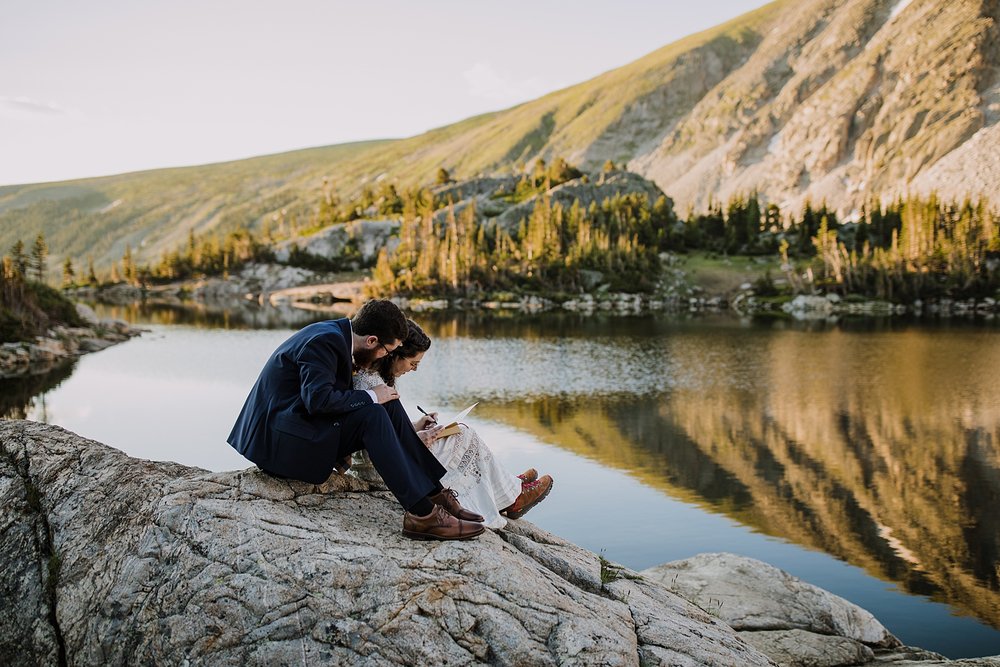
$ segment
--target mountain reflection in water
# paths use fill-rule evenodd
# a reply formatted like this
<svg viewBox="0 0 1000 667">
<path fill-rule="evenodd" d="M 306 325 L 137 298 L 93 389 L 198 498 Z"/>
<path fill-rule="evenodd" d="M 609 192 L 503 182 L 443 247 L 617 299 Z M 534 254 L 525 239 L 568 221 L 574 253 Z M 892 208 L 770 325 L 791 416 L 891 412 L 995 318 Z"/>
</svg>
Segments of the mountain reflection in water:
<svg viewBox="0 0 1000 667">
<path fill-rule="evenodd" d="M 939 354 L 933 333 L 905 332 L 859 338 L 835 330 L 818 337 L 798 332 L 755 334 L 747 330 L 725 342 L 715 330 L 697 335 L 670 337 L 648 359 L 650 366 L 667 369 L 666 388 L 654 394 L 610 393 L 599 396 L 540 396 L 530 401 L 487 402 L 481 414 L 513 425 L 605 465 L 629 471 L 645 483 L 728 516 L 760 531 L 826 552 L 914 592 L 949 602 L 1000 628 L 1000 512 L 1000 400 L 1000 348 L 980 344 L 980 335 L 949 337 L 947 355 Z"/>
</svg>

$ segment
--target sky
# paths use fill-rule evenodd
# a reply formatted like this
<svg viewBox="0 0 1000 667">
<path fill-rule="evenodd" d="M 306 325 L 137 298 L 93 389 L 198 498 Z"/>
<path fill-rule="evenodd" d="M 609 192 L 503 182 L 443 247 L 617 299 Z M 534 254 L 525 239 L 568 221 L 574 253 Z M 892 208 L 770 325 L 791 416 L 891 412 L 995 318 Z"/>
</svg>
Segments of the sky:
<svg viewBox="0 0 1000 667">
<path fill-rule="evenodd" d="M 462 0 L 387 1 L 291 0 L 92 0 L 9 0 L 0 10 L 0 185 L 62 180 L 155 168 L 199 164 L 374 138 L 407 137 L 487 111 L 506 108 L 621 66 L 689 34 L 706 29 L 768 3 L 762 0 L 706 0 L 690 3 L 638 0 L 555 2 L 550 0 L 489 2 Z"/>
</svg>

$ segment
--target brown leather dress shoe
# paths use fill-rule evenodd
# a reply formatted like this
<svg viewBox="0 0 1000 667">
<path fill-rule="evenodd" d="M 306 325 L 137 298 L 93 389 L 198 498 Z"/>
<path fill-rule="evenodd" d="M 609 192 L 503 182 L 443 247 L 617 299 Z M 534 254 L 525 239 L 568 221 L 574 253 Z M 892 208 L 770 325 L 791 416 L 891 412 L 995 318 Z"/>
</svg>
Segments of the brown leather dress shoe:
<svg viewBox="0 0 1000 667">
<path fill-rule="evenodd" d="M 534 482 L 538 477 L 537 469 L 531 468 L 522 473 L 516 476 L 523 482 Z"/>
<path fill-rule="evenodd" d="M 435 505 L 431 513 L 424 518 L 408 512 L 404 513 L 402 534 L 410 539 L 432 540 L 462 540 L 476 537 L 485 531 L 485 527 L 479 523 L 459 519 L 451 515 L 441 505 Z"/>
<path fill-rule="evenodd" d="M 517 519 L 521 517 L 533 507 L 543 500 L 550 492 L 553 485 L 553 480 L 550 475 L 546 475 L 533 482 L 522 484 L 522 492 L 511 506 L 505 508 L 504 512 L 508 518 Z"/>
<path fill-rule="evenodd" d="M 451 489 L 446 488 L 437 494 L 428 497 L 435 505 L 443 507 L 448 513 L 457 518 L 467 521 L 482 522 L 485 520 L 483 516 L 466 509 L 461 506 L 457 498 L 457 493 Z"/>
</svg>

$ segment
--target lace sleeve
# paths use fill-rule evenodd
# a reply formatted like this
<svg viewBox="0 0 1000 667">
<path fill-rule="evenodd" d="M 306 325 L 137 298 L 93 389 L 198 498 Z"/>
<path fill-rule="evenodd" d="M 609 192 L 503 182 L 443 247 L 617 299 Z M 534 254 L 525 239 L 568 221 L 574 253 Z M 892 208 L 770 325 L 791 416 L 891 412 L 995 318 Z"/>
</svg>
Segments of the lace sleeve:
<svg viewBox="0 0 1000 667">
<path fill-rule="evenodd" d="M 386 383 L 379 374 L 370 370 L 359 370 L 353 377 L 353 388 L 356 390 L 367 390 Z"/>
</svg>

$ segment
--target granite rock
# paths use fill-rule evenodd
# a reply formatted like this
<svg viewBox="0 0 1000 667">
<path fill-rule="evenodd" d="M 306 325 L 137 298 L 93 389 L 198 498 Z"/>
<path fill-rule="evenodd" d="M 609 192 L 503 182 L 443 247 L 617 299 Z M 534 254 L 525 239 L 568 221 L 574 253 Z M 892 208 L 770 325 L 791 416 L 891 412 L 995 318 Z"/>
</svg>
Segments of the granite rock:
<svg viewBox="0 0 1000 667">
<path fill-rule="evenodd" d="M 882 665 L 894 667 L 930 667 L 936 665 L 955 667 L 1000 667 L 1000 656 L 950 660 L 938 654 L 915 647 L 904 646 L 869 612 L 834 594 L 802 581 L 771 565 L 754 559 L 727 553 L 713 553 L 668 563 L 645 570 L 641 574 L 647 579 L 660 582 L 663 586 L 712 613 L 739 631 L 740 636 L 782 667 L 837 667 L 851 665 Z"/>
<path fill-rule="evenodd" d="M 0 587 L 15 603 L 0 623 L 0 661 L 4 664 L 182 664 L 251 665 L 305 663 L 339 664 L 680 665 L 769 665 L 773 663 L 718 619 L 654 583 L 521 520 L 467 542 L 419 542 L 400 536 L 400 509 L 392 497 L 353 477 L 334 475 L 321 486 L 270 478 L 255 470 L 215 473 L 176 464 L 139 460 L 54 426 L 22 421 L 0 421 Z"/>
<path fill-rule="evenodd" d="M 869 612 L 838 596 L 803 581 L 771 565 L 754 559 L 727 553 L 698 554 L 689 559 L 664 564 L 644 571 L 646 577 L 659 582 L 674 592 L 717 614 L 724 621 L 737 630 L 804 630 L 813 633 L 846 637 L 872 646 L 889 647 L 901 645 L 899 641 Z"/>
</svg>

